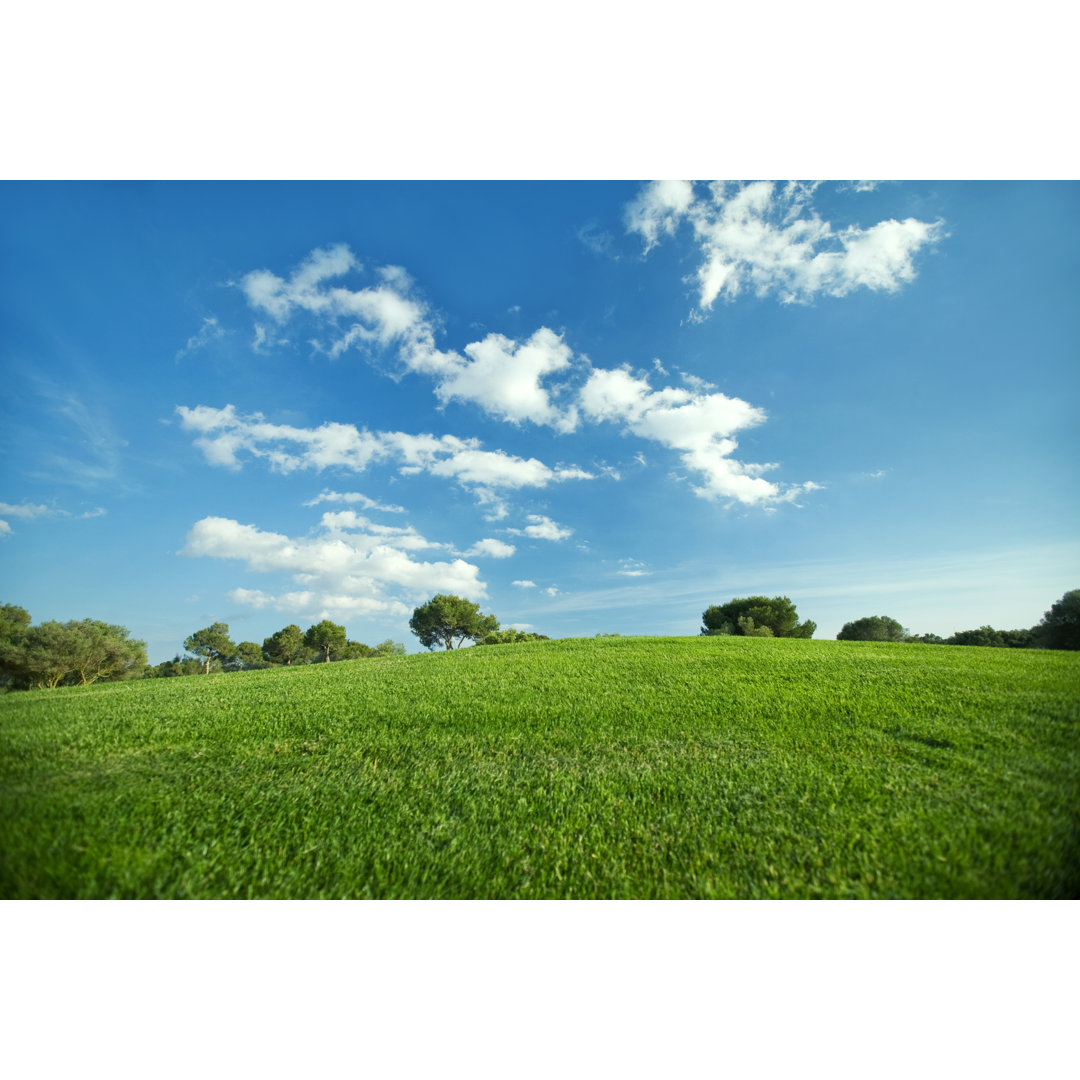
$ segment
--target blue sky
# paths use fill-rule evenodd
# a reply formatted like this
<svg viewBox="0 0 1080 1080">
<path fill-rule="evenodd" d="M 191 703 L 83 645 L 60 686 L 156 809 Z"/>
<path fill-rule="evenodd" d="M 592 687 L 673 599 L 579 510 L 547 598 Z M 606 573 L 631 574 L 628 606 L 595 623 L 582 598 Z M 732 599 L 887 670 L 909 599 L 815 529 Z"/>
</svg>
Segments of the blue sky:
<svg viewBox="0 0 1080 1080">
<path fill-rule="evenodd" d="M 696 634 L 704 607 L 747 593 L 784 594 L 829 638 L 850 618 L 887 613 L 917 633 L 1032 625 L 1065 590 L 1080 586 L 1077 492 L 1079 185 L 1067 182 L 844 182 L 734 182 L 6 183 L 2 189 L 4 398 L 0 494 L 0 598 L 26 607 L 35 620 L 91 617 L 127 625 L 156 662 L 176 654 L 189 632 L 221 619 L 238 640 L 260 641 L 283 625 L 332 618 L 368 644 L 390 637 L 418 650 L 407 624 L 412 608 L 440 590 L 470 596 L 503 622 L 551 635 Z"/>
</svg>

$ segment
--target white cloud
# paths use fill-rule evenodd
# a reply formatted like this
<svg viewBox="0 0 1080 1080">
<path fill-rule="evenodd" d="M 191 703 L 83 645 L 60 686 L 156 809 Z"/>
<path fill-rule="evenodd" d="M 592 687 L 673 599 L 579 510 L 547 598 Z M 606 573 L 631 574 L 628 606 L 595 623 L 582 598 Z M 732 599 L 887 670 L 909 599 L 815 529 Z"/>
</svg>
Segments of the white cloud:
<svg viewBox="0 0 1080 1080">
<path fill-rule="evenodd" d="M 195 523 L 180 554 L 185 556 L 240 560 L 250 572 L 287 575 L 298 589 L 274 594 L 239 587 L 230 594 L 235 601 L 259 609 L 267 606 L 317 619 L 379 613 L 402 615 L 411 610 L 410 603 L 436 592 L 450 592 L 478 601 L 487 597 L 477 567 L 458 557 L 450 561 L 416 561 L 410 551 L 444 546 L 427 541 L 412 529 L 375 525 L 351 511 L 324 515 L 318 535 L 294 538 L 222 517 L 207 517 Z"/>
<path fill-rule="evenodd" d="M 559 541 L 569 537 L 574 530 L 559 525 L 551 519 L 543 515 L 529 514 L 526 519 L 531 523 L 523 529 L 507 529 L 506 531 L 516 535 L 523 535 L 532 538 Z"/>
<path fill-rule="evenodd" d="M 631 577 L 636 577 L 649 576 L 652 572 L 646 569 L 645 564 L 637 560 L 629 559 L 622 559 L 620 562 L 620 569 L 616 571 L 619 575 Z"/>
<path fill-rule="evenodd" d="M 205 347 L 213 341 L 218 340 L 225 336 L 225 330 L 220 326 L 216 317 L 204 317 L 202 325 L 197 333 L 189 338 L 186 343 L 176 354 L 176 359 L 178 360 L 193 352 Z"/>
<path fill-rule="evenodd" d="M 0 502 L 0 513 L 4 518 L 13 517 L 28 520 L 43 517 L 54 517 L 75 518 L 79 520 L 91 519 L 103 516 L 108 512 L 101 506 L 77 515 L 66 510 L 41 504 L 24 503 L 20 504 L 11 504 Z M 5 521 L 0 521 L 0 534 L 6 535 L 12 532 L 10 524 Z"/>
<path fill-rule="evenodd" d="M 527 579 L 515 580 L 511 582 L 512 585 L 521 588 L 536 588 L 537 586 L 535 582 Z"/>
<path fill-rule="evenodd" d="M 552 586 L 543 589 L 542 592 L 549 596 L 553 597 L 559 594 L 560 590 L 556 587 Z"/>
<path fill-rule="evenodd" d="M 467 556 L 484 556 L 501 559 L 511 557 L 516 551 L 515 546 L 494 538 L 486 538 L 479 541 L 464 553 Z"/>
<path fill-rule="evenodd" d="M 63 513 L 46 505 L 25 503 L 21 504 L 11 504 L 0 502 L 0 514 L 11 517 L 17 517 L 26 519 Z"/>
<path fill-rule="evenodd" d="M 662 234 L 673 235 L 694 201 L 694 192 L 691 182 L 677 181 L 655 181 L 645 186 L 635 199 L 625 207 L 625 220 L 627 231 L 640 233 L 645 241 L 646 253 L 657 244 Z"/>
<path fill-rule="evenodd" d="M 739 462 L 731 456 L 738 446 L 734 433 L 764 422 L 765 412 L 735 397 L 672 386 L 654 392 L 645 378 L 636 376 L 626 369 L 594 371 L 580 393 L 582 411 L 589 419 L 622 423 L 628 431 L 680 452 L 684 466 L 700 474 L 702 482 L 693 488 L 697 495 L 708 498 L 729 498 L 748 505 L 792 500 L 803 492 L 813 490 L 817 485 L 807 484 L 785 487 L 762 479 L 760 474 L 777 467 L 773 464 L 751 464 Z"/>
<path fill-rule="evenodd" d="M 405 508 L 397 505 L 389 504 L 383 504 L 358 492 L 337 492 L 325 488 L 319 495 L 302 504 L 307 507 L 312 507 L 324 502 L 355 504 L 359 504 L 362 509 L 394 513 L 405 513 Z"/>
<path fill-rule="evenodd" d="M 390 461 L 405 475 L 422 473 L 454 479 L 463 485 L 483 489 L 482 502 L 492 502 L 491 489 L 538 487 L 574 479 L 591 479 L 594 475 L 575 466 L 549 466 L 535 458 L 524 459 L 498 450 L 483 450 L 480 440 L 398 432 L 373 433 L 352 425 L 328 422 L 315 429 L 268 423 L 261 414 L 239 415 L 231 404 L 219 409 L 199 405 L 193 408 L 177 406 L 182 428 L 199 433 L 195 441 L 209 463 L 239 470 L 243 466 L 242 453 L 267 462 L 272 470 L 287 474 L 297 470 L 336 467 L 360 473 L 372 462 Z"/>
<path fill-rule="evenodd" d="M 703 259 L 696 275 L 700 311 L 708 311 L 720 295 L 729 301 L 748 289 L 760 298 L 775 293 L 783 303 L 808 302 L 818 295 L 841 297 L 859 288 L 892 292 L 915 279 L 914 256 L 944 236 L 943 222 L 922 222 L 912 218 L 882 221 L 866 229 L 854 224 L 837 230 L 820 218 L 811 205 L 817 184 L 758 182 L 744 184 L 713 182 L 702 195 L 690 185 L 675 188 L 668 181 L 648 184 L 627 208 L 627 231 L 640 233 L 647 253 L 665 235 L 673 235 L 684 220 L 690 222 Z"/>
<path fill-rule="evenodd" d="M 541 385 L 541 380 L 552 373 L 565 370 L 571 365 L 572 352 L 559 335 L 542 326 L 526 342 L 518 343 L 494 332 L 481 341 L 466 345 L 464 350 L 469 360 L 453 363 L 434 392 L 444 404 L 455 399 L 474 402 L 490 414 L 517 424 L 527 420 L 551 426 L 561 431 L 572 431 L 577 425 L 576 409 L 560 410 L 552 402 L 549 390 Z"/>
</svg>

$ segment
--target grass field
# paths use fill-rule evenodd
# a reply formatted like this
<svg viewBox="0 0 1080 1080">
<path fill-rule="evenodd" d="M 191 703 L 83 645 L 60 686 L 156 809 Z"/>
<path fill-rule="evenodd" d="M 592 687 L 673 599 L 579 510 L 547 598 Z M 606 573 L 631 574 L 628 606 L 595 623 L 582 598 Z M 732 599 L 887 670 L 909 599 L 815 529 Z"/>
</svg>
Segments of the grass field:
<svg viewBox="0 0 1080 1080">
<path fill-rule="evenodd" d="M 5 898 L 1075 898 L 1080 890 L 1080 654 L 1043 651 L 714 637 L 564 640 L 313 666 L 9 694 L 0 700 L 0 894 Z"/>
</svg>

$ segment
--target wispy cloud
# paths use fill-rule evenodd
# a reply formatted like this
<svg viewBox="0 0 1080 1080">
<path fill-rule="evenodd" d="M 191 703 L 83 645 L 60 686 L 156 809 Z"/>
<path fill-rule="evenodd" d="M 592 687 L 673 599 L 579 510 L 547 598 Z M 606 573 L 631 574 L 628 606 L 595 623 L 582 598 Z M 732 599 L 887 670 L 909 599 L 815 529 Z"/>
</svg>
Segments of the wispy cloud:
<svg viewBox="0 0 1080 1080">
<path fill-rule="evenodd" d="M 363 509 L 394 513 L 405 513 L 405 508 L 397 505 L 380 503 L 359 492 L 339 492 L 326 489 L 317 496 L 302 505 L 312 507 L 325 502 L 336 503 L 357 504 Z"/>
<path fill-rule="evenodd" d="M 58 507 L 31 503 L 11 504 L 0 501 L 0 514 L 4 518 L 18 518 L 24 520 L 31 520 L 44 517 L 55 517 L 74 518 L 80 520 L 85 520 L 104 516 L 107 512 L 105 508 L 99 507 L 80 513 L 74 513 Z M 8 521 L 0 520 L 0 535 L 9 535 L 13 531 Z"/>
<path fill-rule="evenodd" d="M 883 220 L 866 229 L 853 224 L 835 229 L 811 207 L 817 184 L 757 182 L 745 184 L 717 181 L 702 190 L 687 182 L 654 182 L 646 186 L 626 209 L 627 231 L 641 235 L 646 253 L 668 236 L 674 236 L 684 222 L 689 223 L 703 260 L 697 272 L 698 316 L 711 309 L 718 296 L 730 301 L 746 290 L 761 298 L 774 293 L 783 303 L 807 303 L 818 295 L 841 297 L 859 288 L 892 293 L 915 279 L 914 256 L 944 237 L 944 222 L 923 222 L 912 218 Z"/>
<path fill-rule="evenodd" d="M 225 330 L 220 325 L 216 317 L 204 317 L 199 331 L 188 339 L 186 343 L 176 354 L 176 359 L 179 360 L 196 351 L 204 348 L 214 341 L 219 340 L 225 336 Z"/>
</svg>

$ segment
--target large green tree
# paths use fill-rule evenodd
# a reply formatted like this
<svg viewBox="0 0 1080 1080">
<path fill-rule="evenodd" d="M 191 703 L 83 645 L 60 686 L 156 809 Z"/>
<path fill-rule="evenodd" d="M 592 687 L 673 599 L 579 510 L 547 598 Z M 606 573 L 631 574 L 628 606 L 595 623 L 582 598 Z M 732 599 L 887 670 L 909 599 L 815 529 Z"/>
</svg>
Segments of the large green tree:
<svg viewBox="0 0 1080 1080">
<path fill-rule="evenodd" d="M 94 620 L 48 621 L 36 626 L 28 626 L 17 609 L 0 629 L 0 657 L 4 683 L 15 688 L 54 688 L 61 685 L 89 685 L 98 681 L 127 679 L 140 675 L 146 665 L 146 642 L 133 640 L 126 628 Z"/>
<path fill-rule="evenodd" d="M 1044 648 L 1057 649 L 1080 650 L 1080 588 L 1065 593 L 1061 599 L 1054 603 L 1037 626 L 1033 628 L 1036 641 Z"/>
<path fill-rule="evenodd" d="M 837 640 L 860 641 L 905 642 L 908 638 L 908 631 L 896 620 L 887 616 L 869 616 L 845 623 L 837 635 Z"/>
<path fill-rule="evenodd" d="M 304 633 L 298 625 L 290 624 L 274 633 L 271 637 L 264 639 L 263 646 L 263 658 L 271 663 L 284 665 L 305 664 L 311 660 L 311 650 L 304 641 Z"/>
<path fill-rule="evenodd" d="M 326 662 L 331 661 L 331 654 L 345 649 L 347 642 L 346 628 L 329 620 L 325 619 L 313 625 L 305 632 L 304 641 L 309 648 L 322 651 Z"/>
<path fill-rule="evenodd" d="M 209 673 L 212 662 L 222 663 L 236 653 L 236 647 L 229 637 L 229 627 L 227 623 L 217 622 L 208 627 L 198 631 L 188 637 L 184 643 L 185 650 L 201 658 L 204 663 L 204 675 Z"/>
<path fill-rule="evenodd" d="M 499 625 L 494 615 L 484 615 L 477 604 L 455 595 L 438 594 L 425 604 L 416 608 L 410 620 L 410 628 L 426 649 L 432 649 L 441 644 L 448 650 L 460 646 L 467 640 L 477 641 L 487 635 L 498 631 Z"/>
<path fill-rule="evenodd" d="M 701 635 L 770 636 L 780 637 L 811 638 L 816 628 L 816 623 L 809 620 L 799 623 L 795 606 L 788 597 L 782 596 L 775 597 L 753 596 L 734 599 L 725 604 L 710 606 L 702 615 L 703 625 Z"/>
</svg>

